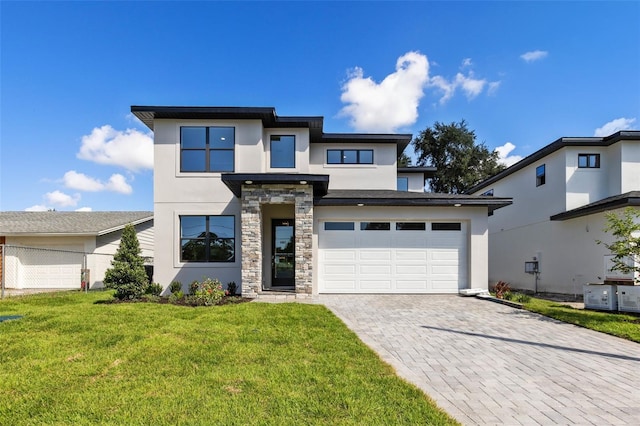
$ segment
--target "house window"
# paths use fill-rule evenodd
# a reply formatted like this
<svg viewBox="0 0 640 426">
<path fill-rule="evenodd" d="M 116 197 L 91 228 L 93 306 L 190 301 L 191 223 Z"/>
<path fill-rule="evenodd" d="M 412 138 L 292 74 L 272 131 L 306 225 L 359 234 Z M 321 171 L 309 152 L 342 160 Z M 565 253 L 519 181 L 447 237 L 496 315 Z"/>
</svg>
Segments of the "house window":
<svg viewBox="0 0 640 426">
<path fill-rule="evenodd" d="M 480 195 L 482 196 L 494 196 L 494 189 L 489 189 L 491 190 L 485 191 L 485 192 Z"/>
<path fill-rule="evenodd" d="M 390 229 L 390 223 L 388 222 L 361 222 L 360 225 L 360 229 L 363 230 L 370 231 L 368 230 L 379 231 L 389 231 Z"/>
<path fill-rule="evenodd" d="M 325 231 L 353 231 L 354 229 L 354 222 L 325 222 L 324 227 Z"/>
<path fill-rule="evenodd" d="M 461 223 L 457 222 L 450 223 L 444 222 L 446 223 L 432 223 L 431 225 L 432 231 L 461 231 Z"/>
<path fill-rule="evenodd" d="M 373 164 L 373 150 L 335 150 L 331 149 L 327 151 L 327 164 Z"/>
<path fill-rule="evenodd" d="M 540 186 L 545 184 L 546 182 L 546 175 L 545 166 L 544 164 L 542 165 L 537 167 L 536 170 L 536 186 Z"/>
<path fill-rule="evenodd" d="M 234 161 L 235 129 L 232 127 L 181 127 L 181 166 L 180 168 L 181 172 L 230 172 L 234 171 Z"/>
<path fill-rule="evenodd" d="M 578 168 L 600 168 L 600 154 L 578 154 Z"/>
<path fill-rule="evenodd" d="M 396 225 L 396 230 L 403 231 L 407 230 L 410 231 L 422 231 L 426 230 L 426 224 L 423 222 L 397 222 Z"/>
<path fill-rule="evenodd" d="M 235 262 L 235 216 L 180 216 L 180 258 L 182 262 Z"/>
<path fill-rule="evenodd" d="M 402 191 L 407 192 L 408 190 L 408 178 L 406 177 L 398 177 L 397 180 L 397 191 Z"/>
<path fill-rule="evenodd" d="M 275 136 L 274 134 L 271 138 L 270 148 L 271 156 L 271 168 L 295 168 L 295 136 Z"/>
</svg>

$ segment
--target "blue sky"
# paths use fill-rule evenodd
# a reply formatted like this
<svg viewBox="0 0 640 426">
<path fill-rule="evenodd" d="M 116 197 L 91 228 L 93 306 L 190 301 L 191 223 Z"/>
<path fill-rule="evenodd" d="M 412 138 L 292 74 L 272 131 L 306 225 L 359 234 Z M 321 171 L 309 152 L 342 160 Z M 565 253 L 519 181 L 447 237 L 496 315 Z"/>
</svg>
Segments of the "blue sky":
<svg viewBox="0 0 640 426">
<path fill-rule="evenodd" d="M 595 136 L 640 126 L 640 2 L 634 2 L 189 2 L 0 2 L 0 81 L 0 210 L 48 209 L 67 210 L 153 210 L 152 134 L 130 115 L 130 105 L 273 106 L 279 115 L 323 115 L 325 132 L 398 132 L 415 134 L 437 121 L 448 123 L 464 119 L 490 149 L 499 149 L 508 163 L 529 154 L 563 136 Z"/>
</svg>

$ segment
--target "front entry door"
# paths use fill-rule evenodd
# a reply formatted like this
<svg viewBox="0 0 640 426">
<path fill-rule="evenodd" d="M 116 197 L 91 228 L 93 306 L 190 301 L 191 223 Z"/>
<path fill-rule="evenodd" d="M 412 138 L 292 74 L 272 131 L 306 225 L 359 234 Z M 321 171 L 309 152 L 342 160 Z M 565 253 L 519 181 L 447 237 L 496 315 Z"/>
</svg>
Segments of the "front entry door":
<svg viewBox="0 0 640 426">
<path fill-rule="evenodd" d="M 294 219 L 272 219 L 272 287 L 295 287 L 295 244 L 294 223 Z"/>
</svg>

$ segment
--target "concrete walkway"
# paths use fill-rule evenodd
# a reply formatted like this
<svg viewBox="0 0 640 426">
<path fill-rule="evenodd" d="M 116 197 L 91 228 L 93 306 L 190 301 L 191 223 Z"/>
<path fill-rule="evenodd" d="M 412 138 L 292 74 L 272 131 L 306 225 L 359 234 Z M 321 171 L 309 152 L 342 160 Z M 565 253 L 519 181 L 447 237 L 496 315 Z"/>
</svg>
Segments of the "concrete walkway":
<svg viewBox="0 0 640 426">
<path fill-rule="evenodd" d="M 339 317 L 404 378 L 423 389 L 442 408 L 462 423 L 468 425 L 502 424 L 507 425 L 640 425 L 640 344 L 556 321 L 533 313 L 474 298 L 433 295 L 320 295 L 317 301 L 325 305 Z"/>
</svg>

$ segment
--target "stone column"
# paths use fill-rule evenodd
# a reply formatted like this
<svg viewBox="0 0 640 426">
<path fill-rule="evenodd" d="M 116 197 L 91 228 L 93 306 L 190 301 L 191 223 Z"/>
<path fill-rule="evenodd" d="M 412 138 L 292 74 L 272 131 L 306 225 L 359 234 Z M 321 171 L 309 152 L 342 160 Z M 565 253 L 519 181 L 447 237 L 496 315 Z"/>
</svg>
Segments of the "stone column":
<svg viewBox="0 0 640 426">
<path fill-rule="evenodd" d="M 295 259 L 296 268 L 295 273 L 295 291 L 297 295 L 312 295 L 312 278 L 313 270 L 312 247 L 313 223 L 313 191 L 311 185 L 302 185 L 295 190 L 295 230 L 296 228 L 295 249 L 296 252 Z"/>
<path fill-rule="evenodd" d="M 254 194 L 252 187 L 243 185 L 242 189 L 241 206 L 241 229 L 242 285 L 241 285 L 243 297 L 253 298 L 257 297 L 262 285 L 262 221 L 260 205 L 259 194 Z"/>
</svg>

